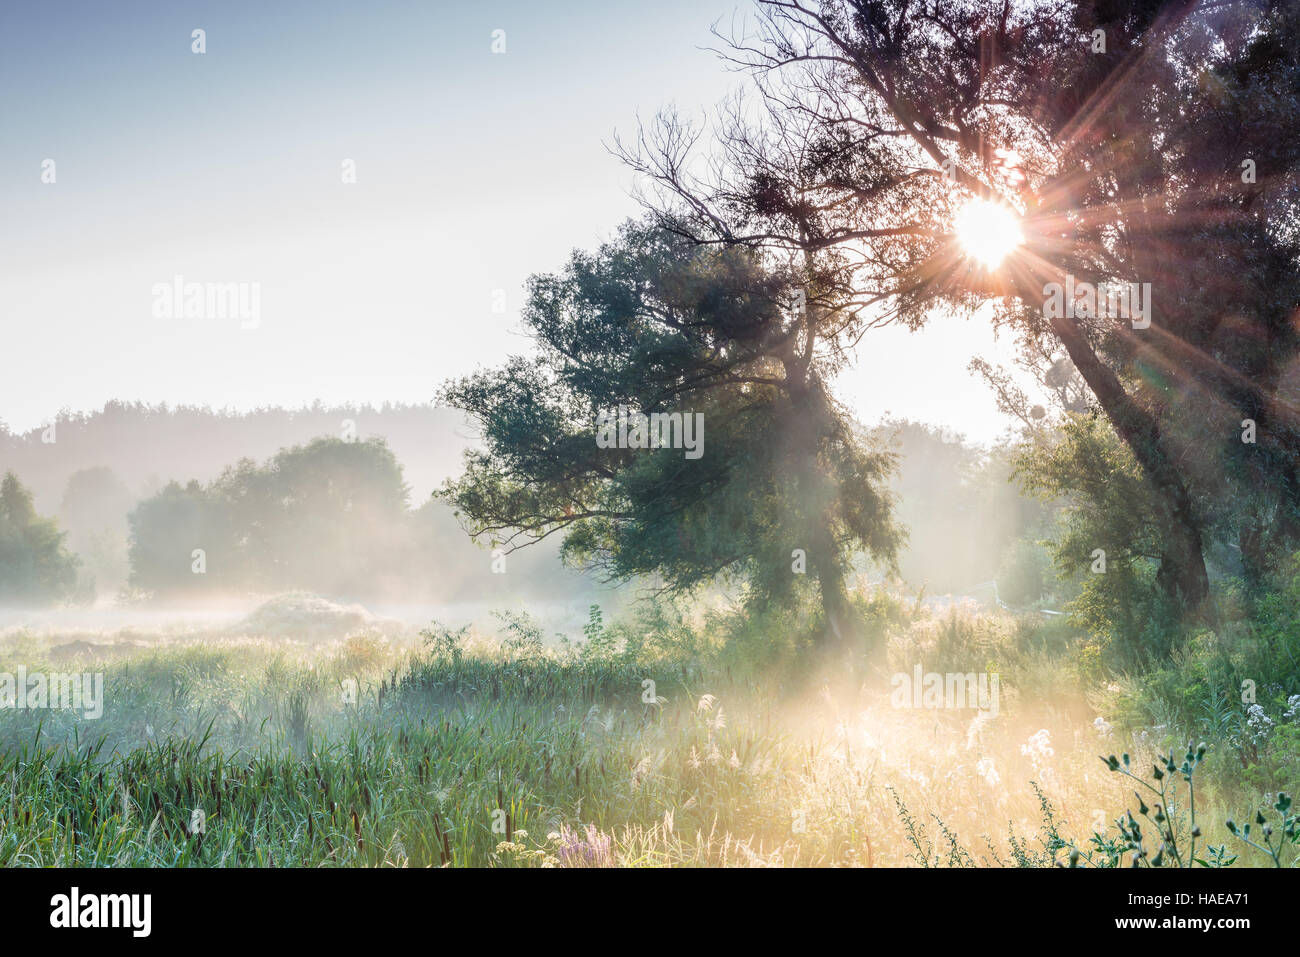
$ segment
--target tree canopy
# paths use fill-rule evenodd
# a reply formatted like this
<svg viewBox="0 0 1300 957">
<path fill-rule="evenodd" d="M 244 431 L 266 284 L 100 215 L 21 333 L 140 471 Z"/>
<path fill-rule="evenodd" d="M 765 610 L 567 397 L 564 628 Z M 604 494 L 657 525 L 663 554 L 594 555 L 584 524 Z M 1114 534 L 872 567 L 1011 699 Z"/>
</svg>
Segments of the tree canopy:
<svg viewBox="0 0 1300 957">
<path fill-rule="evenodd" d="M 839 355 L 837 303 L 830 295 L 815 301 L 804 292 L 817 278 L 797 263 L 779 264 L 749 248 L 704 248 L 652 223 L 632 222 L 596 252 L 575 252 L 563 273 L 534 277 L 524 316 L 538 353 L 448 384 L 440 399 L 471 414 L 481 423 L 483 446 L 466 453 L 467 470 L 441 492 L 468 520 L 472 532 L 510 548 L 562 532 L 566 557 L 619 579 L 652 574 L 679 591 L 723 575 L 743 576 L 751 602 L 761 604 L 789 597 L 805 569 L 816 579 L 830 632 L 849 628 L 843 577 L 848 558 L 858 548 L 889 564 L 900 540 L 885 482 L 892 458 L 859 433 L 826 389 L 827 366 Z M 701 454 L 695 458 L 681 447 L 601 447 L 600 417 L 619 414 L 673 416 L 700 422 Z"/>
<path fill-rule="evenodd" d="M 311 588 L 345 596 L 353 589 L 368 590 L 379 577 L 398 571 L 405 556 L 406 491 L 400 466 L 382 440 L 354 441 L 323 438 L 281 451 L 262 465 L 243 459 L 210 484 L 169 482 L 159 493 L 141 502 L 130 514 L 131 587 L 148 592 L 174 594 L 225 589 L 275 590 L 285 588 Z"/>
<path fill-rule="evenodd" d="M 1109 3 L 1074 0 L 1018 5 L 988 0 L 919 5 L 903 0 L 759 0 L 757 24 L 724 39 L 724 57 L 751 76 L 750 99 L 736 101 L 709 138 L 669 112 L 622 149 L 626 158 L 656 186 L 646 200 L 664 226 L 699 244 L 747 247 L 834 260 L 836 286 L 865 306 L 852 320 L 859 328 L 897 320 L 920 328 L 930 310 L 994 305 L 993 322 L 1019 337 L 1027 360 L 1045 371 L 1065 360 L 1086 386 L 1085 402 L 1102 413 L 1138 465 L 1159 519 L 1159 584 L 1171 601 L 1196 614 L 1209 589 L 1205 561 L 1210 535 L 1236 535 L 1257 556 L 1295 546 L 1299 526 L 1295 311 L 1300 302 L 1299 232 L 1300 144 L 1275 133 L 1300 121 L 1300 12 L 1290 4 Z M 1046 309 L 1049 283 L 1081 288 L 1118 283 L 1150 284 L 1150 324 L 1142 329 L 1094 312 Z M 956 225 L 971 202 L 991 203 L 1012 217 L 1024 240 L 1000 267 L 989 269 L 963 242 Z M 1247 419 L 1257 428 L 1248 442 L 1241 437 Z"/>
</svg>

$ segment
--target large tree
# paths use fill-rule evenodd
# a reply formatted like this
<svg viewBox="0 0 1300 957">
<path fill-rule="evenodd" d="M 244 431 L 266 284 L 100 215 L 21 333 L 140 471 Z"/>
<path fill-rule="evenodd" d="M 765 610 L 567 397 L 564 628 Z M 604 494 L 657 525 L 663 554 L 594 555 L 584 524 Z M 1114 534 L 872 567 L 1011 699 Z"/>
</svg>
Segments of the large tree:
<svg viewBox="0 0 1300 957">
<path fill-rule="evenodd" d="M 596 252 L 576 252 L 562 273 L 533 278 L 524 318 L 536 342 L 536 353 L 445 386 L 440 400 L 473 415 L 482 426 L 482 445 L 466 454 L 466 471 L 441 492 L 466 517 L 472 532 L 508 550 L 561 532 L 567 558 L 617 579 L 655 575 L 670 589 L 687 589 L 725 574 L 744 578 L 751 602 L 759 605 L 791 597 L 805 568 L 818 585 L 826 626 L 822 633 L 848 640 L 854 631 L 843 579 L 851 555 L 859 549 L 888 564 L 899 541 L 885 484 L 891 456 L 872 447 L 828 394 L 825 377 L 844 352 L 836 331 L 854 304 L 817 289 L 834 287 L 833 274 L 811 259 L 777 260 L 746 248 L 706 249 L 655 226 L 632 222 Z M 602 415 L 680 416 L 683 423 L 701 419 L 698 454 L 679 447 L 644 447 L 633 425 L 622 448 L 601 440 Z"/>
<path fill-rule="evenodd" d="M 650 201 L 668 225 L 696 242 L 848 257 L 839 277 L 852 293 L 877 305 L 873 320 L 923 324 L 928 310 L 996 304 L 995 321 L 1037 345 L 1049 337 L 1061 346 L 1154 491 L 1162 530 L 1159 581 L 1167 596 L 1195 611 L 1206 595 L 1205 529 L 1222 523 L 1244 484 L 1271 488 L 1242 534 L 1258 536 L 1265 516 L 1293 541 L 1300 504 L 1296 470 L 1300 418 L 1286 388 L 1296 353 L 1298 143 L 1276 133 L 1300 122 L 1300 29 L 1294 4 L 1242 3 L 963 0 L 920 4 L 907 0 L 760 0 L 757 28 L 729 39 L 725 57 L 751 73 L 758 98 L 728 112 L 713 142 L 692 134 L 673 116 L 662 118 L 625 155 L 662 188 Z M 1081 282 L 1151 282 L 1154 306 L 1148 330 L 1097 317 L 1057 315 L 1044 308 L 1045 286 L 1069 275 Z M 1013 210 L 1025 241 L 1005 264 L 991 271 L 980 266 L 954 230 L 962 208 L 975 199 Z M 1261 423 L 1258 443 L 1243 448 L 1240 421 Z M 703 166 L 693 165 L 692 148 L 707 141 Z"/>
</svg>

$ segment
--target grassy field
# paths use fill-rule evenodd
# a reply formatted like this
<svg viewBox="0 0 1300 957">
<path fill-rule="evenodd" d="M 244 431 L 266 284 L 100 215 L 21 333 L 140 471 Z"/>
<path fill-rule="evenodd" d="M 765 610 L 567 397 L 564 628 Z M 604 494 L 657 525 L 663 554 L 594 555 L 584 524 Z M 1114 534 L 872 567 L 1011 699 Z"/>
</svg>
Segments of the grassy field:
<svg viewBox="0 0 1300 957">
<path fill-rule="evenodd" d="M 1174 747 L 1179 765 L 1189 741 L 1166 728 L 1123 729 L 1099 712 L 1126 693 L 1117 683 L 1099 700 L 1068 667 L 1068 637 L 1004 615 L 891 610 L 875 623 L 885 647 L 872 664 L 836 662 L 823 671 L 748 662 L 710 641 L 708 616 L 606 628 L 596 615 L 583 634 L 558 643 L 522 616 L 506 616 L 494 637 L 435 626 L 421 634 L 366 629 L 310 642 L 237 633 L 3 634 L 0 670 L 104 671 L 106 707 L 99 721 L 61 710 L 0 710 L 0 865 L 65 866 L 963 866 L 1068 864 L 1074 844 L 1080 865 L 1127 866 L 1132 857 L 1114 821 L 1130 808 L 1147 834 L 1148 863 L 1174 863 L 1146 823 L 1166 804 L 1184 862 L 1195 812 L 1195 857 L 1213 864 L 1216 844 L 1240 865 L 1273 864 L 1271 855 L 1229 834 L 1225 821 L 1266 810 L 1282 838 L 1285 813 L 1269 810 L 1291 769 L 1281 764 L 1247 781 L 1227 743 L 1210 740 L 1195 773 L 1194 806 L 1178 773 L 1179 797 L 1160 801 L 1098 758 L 1127 752 L 1147 782 L 1159 748 Z M 999 714 L 891 707 L 887 675 L 911 670 L 913 661 L 934 669 L 993 670 L 1002 678 Z M 1295 844 L 1286 843 L 1278 862 L 1295 863 Z"/>
</svg>

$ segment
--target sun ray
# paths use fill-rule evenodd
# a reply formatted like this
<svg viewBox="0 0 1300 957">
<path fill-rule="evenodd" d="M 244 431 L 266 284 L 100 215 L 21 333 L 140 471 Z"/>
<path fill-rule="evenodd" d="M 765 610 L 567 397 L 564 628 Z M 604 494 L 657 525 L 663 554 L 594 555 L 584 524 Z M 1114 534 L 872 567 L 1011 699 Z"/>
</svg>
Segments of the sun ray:
<svg viewBox="0 0 1300 957">
<path fill-rule="evenodd" d="M 979 262 L 987 269 L 997 268 L 1010 253 L 1024 242 L 1024 237 L 1020 224 L 1020 217 L 1009 207 L 1004 204 L 981 198 L 975 198 L 966 204 L 957 214 L 955 222 L 956 235 L 967 255 Z"/>
</svg>

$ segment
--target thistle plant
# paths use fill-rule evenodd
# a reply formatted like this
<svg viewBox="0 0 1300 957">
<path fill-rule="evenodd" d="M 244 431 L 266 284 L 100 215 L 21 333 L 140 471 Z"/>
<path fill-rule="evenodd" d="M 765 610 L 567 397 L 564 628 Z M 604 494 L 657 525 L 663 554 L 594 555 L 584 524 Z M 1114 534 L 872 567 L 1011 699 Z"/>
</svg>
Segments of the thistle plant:
<svg viewBox="0 0 1300 957">
<path fill-rule="evenodd" d="M 1152 769 L 1154 784 L 1133 773 L 1129 754 L 1101 758 L 1108 768 L 1137 782 L 1145 790 L 1133 792 L 1138 804 L 1136 817 L 1131 809 L 1115 821 L 1118 838 L 1095 833 L 1091 840 L 1094 850 L 1088 853 L 1071 846 L 1068 866 L 1118 867 L 1125 854 L 1131 854 L 1131 867 L 1189 867 L 1196 865 L 1213 868 L 1232 866 L 1239 859 L 1223 844 L 1206 846 L 1200 858 L 1195 847 L 1202 833 L 1196 821 L 1194 774 L 1206 755 L 1207 747 L 1203 742 L 1193 750 L 1190 746 L 1179 765 L 1173 752 L 1161 757 Z M 1278 815 L 1277 827 L 1261 812 L 1256 811 L 1254 822 L 1256 838 L 1252 838 L 1252 823 L 1240 827 L 1230 818 L 1224 824 L 1231 835 L 1268 856 L 1276 867 L 1283 867 L 1283 853 L 1287 845 L 1300 845 L 1300 817 L 1291 813 L 1293 800 L 1286 792 L 1279 792 L 1272 808 Z M 1186 786 L 1187 798 L 1185 816 L 1177 799 L 1179 777 Z M 1149 807 L 1143 791 L 1155 798 Z"/>
<path fill-rule="evenodd" d="M 1098 855 L 1083 853 L 1072 847 L 1069 857 L 1071 867 L 1079 866 L 1081 859 L 1095 866 L 1118 866 L 1123 854 L 1132 854 L 1130 862 L 1132 867 L 1191 867 L 1195 862 L 1205 866 L 1224 866 L 1232 861 L 1225 861 L 1223 848 L 1212 848 L 1204 860 L 1196 858 L 1196 841 L 1202 834 L 1196 822 L 1194 773 L 1206 755 L 1207 746 L 1202 742 L 1193 749 L 1190 745 L 1180 765 L 1172 751 L 1152 767 L 1154 784 L 1132 772 L 1130 754 L 1111 755 L 1101 758 L 1110 770 L 1132 779 L 1143 789 L 1133 791 L 1137 802 L 1137 816 L 1130 810 L 1114 822 L 1120 834 L 1117 840 L 1097 833 L 1091 838 Z M 1180 776 L 1187 790 L 1186 821 L 1182 820 L 1177 793 Z M 1153 806 L 1148 804 L 1143 791 L 1154 797 Z M 1150 831 L 1144 831 L 1143 821 Z"/>
<path fill-rule="evenodd" d="M 1231 819 L 1225 822 L 1227 828 L 1232 835 L 1246 844 L 1268 855 L 1275 867 L 1282 867 L 1282 852 L 1288 843 L 1293 846 L 1300 845 L 1300 817 L 1291 813 L 1293 800 L 1286 792 L 1279 792 L 1272 808 L 1278 814 L 1279 822 L 1277 831 L 1262 812 L 1256 811 L 1254 822 L 1258 827 L 1257 840 L 1251 838 L 1252 824 L 1248 823 L 1240 827 Z"/>
<path fill-rule="evenodd" d="M 1205 741 L 1194 749 L 1189 744 L 1181 766 L 1175 761 L 1174 752 L 1162 756 L 1159 763 L 1152 765 L 1152 778 L 1156 779 L 1155 785 L 1131 772 L 1128 754 L 1119 759 L 1113 754 L 1101 759 L 1111 770 L 1134 780 L 1155 797 L 1154 807 L 1148 806 L 1140 790 L 1133 793 L 1138 799 L 1138 816 L 1150 825 L 1160 844 L 1153 855 L 1140 823 L 1131 810 L 1116 821 L 1126 851 L 1132 853 L 1132 866 L 1162 867 L 1168 861 L 1175 867 L 1191 867 L 1196 861 L 1196 839 L 1202 835 L 1196 824 L 1196 784 L 1193 776 L 1205 757 Z M 1187 787 L 1187 826 L 1180 827 L 1177 818 L 1178 778 L 1182 778 Z"/>
</svg>

